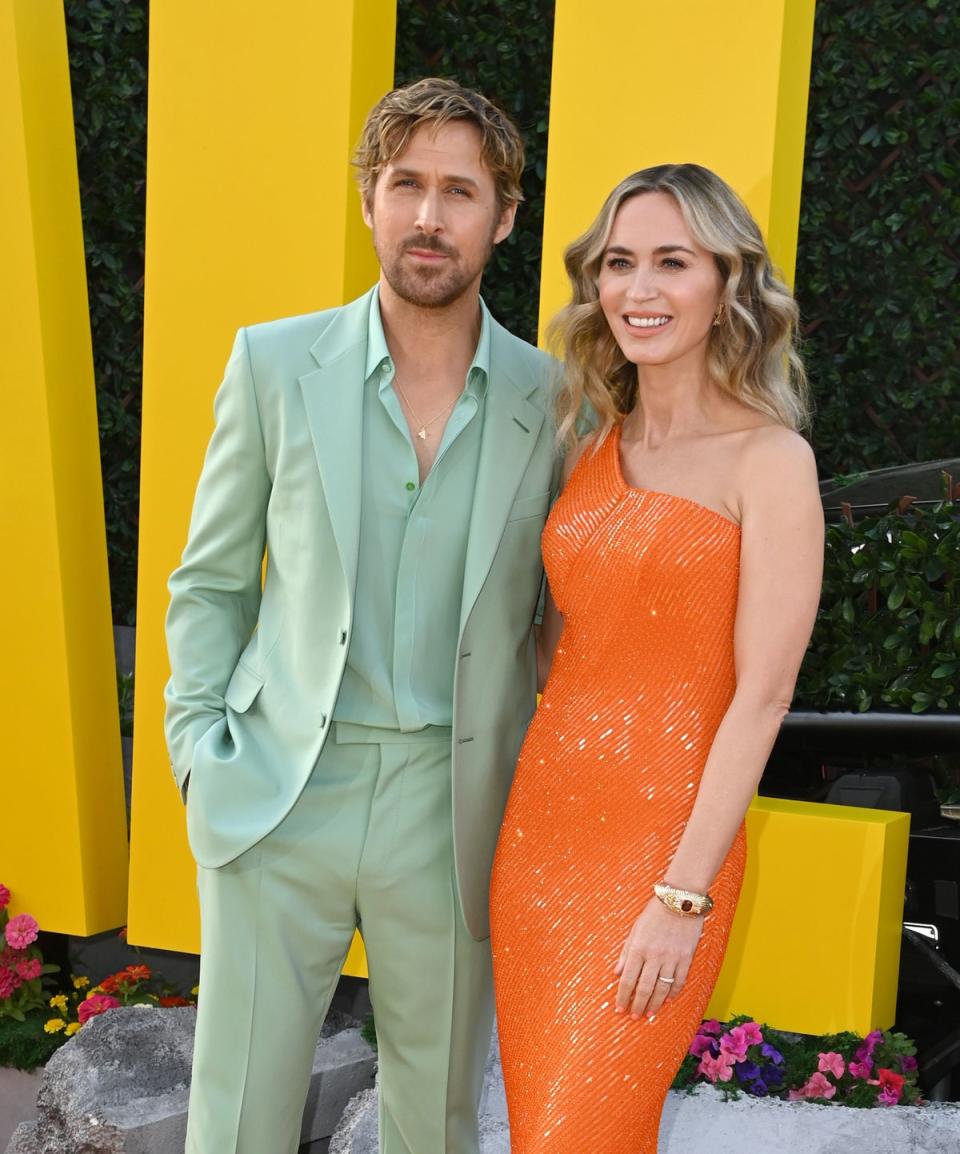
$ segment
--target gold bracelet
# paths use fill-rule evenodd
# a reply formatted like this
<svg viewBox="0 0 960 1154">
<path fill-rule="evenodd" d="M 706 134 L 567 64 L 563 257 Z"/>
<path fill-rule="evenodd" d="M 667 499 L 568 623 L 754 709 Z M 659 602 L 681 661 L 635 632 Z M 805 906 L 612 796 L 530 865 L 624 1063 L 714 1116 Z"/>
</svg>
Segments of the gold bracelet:
<svg viewBox="0 0 960 1154">
<path fill-rule="evenodd" d="M 664 882 L 658 882 L 653 887 L 655 896 L 669 909 L 680 916 L 691 917 L 703 916 L 713 908 L 714 903 L 709 894 L 703 894 L 676 888 Z"/>
</svg>

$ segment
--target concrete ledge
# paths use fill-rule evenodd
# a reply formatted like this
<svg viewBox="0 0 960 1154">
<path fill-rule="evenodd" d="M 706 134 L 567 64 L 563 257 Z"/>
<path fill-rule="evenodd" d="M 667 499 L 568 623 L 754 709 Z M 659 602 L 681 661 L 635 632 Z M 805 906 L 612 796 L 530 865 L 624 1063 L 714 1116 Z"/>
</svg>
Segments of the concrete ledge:
<svg viewBox="0 0 960 1154">
<path fill-rule="evenodd" d="M 90 1021 L 51 1058 L 44 1072 L 37 1101 L 39 1115 L 36 1121 L 24 1123 L 14 1132 L 6 1154 L 183 1154 L 195 1017 L 193 1008 L 167 1009 L 138 1006 L 111 1011 Z M 356 1027 L 332 1032 L 327 1024 L 316 1051 L 300 1142 L 310 1142 L 330 1136 L 350 1098 L 373 1083 L 375 1056 Z"/>
<path fill-rule="evenodd" d="M 664 1108 L 657 1154 L 960 1154 L 960 1103 L 934 1103 L 924 1107 L 897 1107 L 865 1109 L 747 1097 L 727 1102 L 714 1088 L 705 1086 L 691 1094 L 671 1092 Z M 510 1154 L 509 1133 L 502 1075 L 497 1052 L 492 1047 L 486 1070 L 480 1112 L 480 1154 Z M 377 1154 L 377 1094 L 374 1089 L 352 1100 L 331 1142 L 329 1154 Z"/>
</svg>

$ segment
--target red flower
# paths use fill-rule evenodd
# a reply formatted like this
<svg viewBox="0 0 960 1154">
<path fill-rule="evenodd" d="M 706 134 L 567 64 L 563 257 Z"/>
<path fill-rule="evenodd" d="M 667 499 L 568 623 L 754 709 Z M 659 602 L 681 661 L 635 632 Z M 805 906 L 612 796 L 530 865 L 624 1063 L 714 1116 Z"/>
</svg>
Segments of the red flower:
<svg viewBox="0 0 960 1154">
<path fill-rule="evenodd" d="M 10 997 L 22 984 L 22 980 L 13 969 L 5 967 L 0 967 L 0 999 L 4 999 Z"/>
<path fill-rule="evenodd" d="M 103 1013 L 109 1010 L 120 1006 L 118 999 L 102 994 L 94 994 L 79 1004 L 77 1012 L 80 1023 L 84 1024 L 92 1017 Z"/>
<path fill-rule="evenodd" d="M 148 981 L 151 976 L 151 971 L 148 966 L 141 964 L 127 966 L 124 972 L 128 975 L 130 980 L 137 982 Z"/>
<path fill-rule="evenodd" d="M 161 996 L 158 1000 L 158 1005 L 162 1007 L 172 1007 L 189 1006 L 194 1005 L 187 999 L 178 995 Z"/>
<path fill-rule="evenodd" d="M 126 976 L 124 972 L 120 972 L 108 976 L 98 983 L 102 992 L 106 994 L 111 994 L 115 993 L 121 983 L 125 980 Z"/>
<path fill-rule="evenodd" d="M 9 903 L 11 895 L 9 889 L 0 883 L 0 909 L 5 908 Z"/>
<path fill-rule="evenodd" d="M 905 1083 L 905 1078 L 891 1070 L 886 1068 L 882 1068 L 877 1071 L 880 1086 L 882 1090 L 886 1090 L 899 1095 Z"/>
<path fill-rule="evenodd" d="M 17 962 L 15 967 L 18 974 L 24 981 L 31 981 L 40 977 L 42 972 L 42 966 L 39 958 L 28 958 L 28 959 Z"/>
</svg>

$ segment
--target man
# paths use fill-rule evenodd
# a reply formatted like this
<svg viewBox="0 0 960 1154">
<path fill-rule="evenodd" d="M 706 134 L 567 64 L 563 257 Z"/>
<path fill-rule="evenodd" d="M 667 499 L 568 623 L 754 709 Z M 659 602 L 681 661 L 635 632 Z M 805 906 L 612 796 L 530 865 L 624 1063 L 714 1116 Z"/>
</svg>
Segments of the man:
<svg viewBox="0 0 960 1154">
<path fill-rule="evenodd" d="M 480 277 L 494 246 L 510 233 L 519 199 L 524 148 L 515 127 L 486 99 L 447 80 L 428 79 L 387 94 L 369 116 L 357 153 L 363 210 L 381 266 L 379 285 L 351 305 L 240 330 L 215 405 L 216 425 L 201 475 L 183 564 L 170 579 L 167 736 L 197 861 L 203 926 L 201 988 L 187 1144 L 189 1154 L 285 1154 L 296 1150 L 314 1046 L 356 925 L 364 934 L 379 1043 L 382 1147 L 384 1154 L 469 1154 L 478 1150 L 477 1107 L 492 1018 L 487 899 L 490 866 L 516 756 L 535 701 L 534 615 L 542 577 L 538 542 L 558 470 L 546 399 L 550 360 L 493 322 L 479 298 Z"/>
</svg>

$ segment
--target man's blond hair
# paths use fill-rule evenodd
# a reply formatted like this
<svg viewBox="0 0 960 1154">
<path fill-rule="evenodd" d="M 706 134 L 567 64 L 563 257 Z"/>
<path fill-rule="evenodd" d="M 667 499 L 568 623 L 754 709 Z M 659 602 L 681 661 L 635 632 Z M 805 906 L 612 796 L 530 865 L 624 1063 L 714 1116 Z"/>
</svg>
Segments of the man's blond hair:
<svg viewBox="0 0 960 1154">
<path fill-rule="evenodd" d="M 486 97 L 449 79 L 428 77 L 406 86 L 392 90 L 381 99 L 369 114 L 353 158 L 364 202 L 370 204 L 377 178 L 384 167 L 405 149 L 415 131 L 426 124 L 438 129 L 453 120 L 474 124 L 481 134 L 481 157 L 494 180 L 496 193 L 501 210 L 523 199 L 520 184 L 524 163 L 524 148 L 522 139 L 512 120 Z"/>
</svg>

